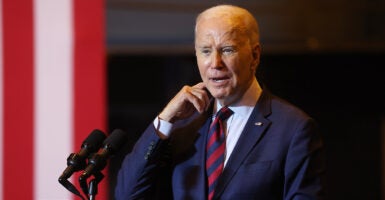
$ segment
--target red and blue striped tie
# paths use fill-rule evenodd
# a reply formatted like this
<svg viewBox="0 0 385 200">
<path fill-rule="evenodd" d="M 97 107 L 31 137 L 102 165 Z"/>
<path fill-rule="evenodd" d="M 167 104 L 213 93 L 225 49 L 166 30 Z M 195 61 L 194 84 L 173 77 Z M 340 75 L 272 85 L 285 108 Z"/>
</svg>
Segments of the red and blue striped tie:
<svg viewBox="0 0 385 200">
<path fill-rule="evenodd" d="M 208 200 L 212 199 L 214 194 L 214 190 L 219 176 L 222 172 L 224 165 L 225 139 L 225 135 L 224 131 L 223 122 L 234 113 L 227 107 L 222 107 L 222 109 L 217 113 L 215 118 L 213 122 L 210 127 L 206 149 L 207 153 L 206 165 L 206 169 L 208 180 Z"/>
</svg>

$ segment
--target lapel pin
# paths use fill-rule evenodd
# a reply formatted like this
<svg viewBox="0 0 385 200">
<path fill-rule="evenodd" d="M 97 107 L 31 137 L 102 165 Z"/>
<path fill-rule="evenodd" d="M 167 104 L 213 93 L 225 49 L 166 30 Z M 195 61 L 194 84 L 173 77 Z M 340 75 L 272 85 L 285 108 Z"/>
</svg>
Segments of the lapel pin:
<svg viewBox="0 0 385 200">
<path fill-rule="evenodd" d="M 261 122 L 256 122 L 255 125 L 258 126 L 262 126 L 264 124 Z"/>
</svg>

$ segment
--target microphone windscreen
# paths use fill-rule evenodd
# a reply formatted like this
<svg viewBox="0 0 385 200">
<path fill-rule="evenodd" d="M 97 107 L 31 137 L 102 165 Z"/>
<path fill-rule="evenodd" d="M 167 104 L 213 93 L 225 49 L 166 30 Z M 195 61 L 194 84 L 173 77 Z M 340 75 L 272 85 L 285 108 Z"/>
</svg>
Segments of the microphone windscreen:
<svg viewBox="0 0 385 200">
<path fill-rule="evenodd" d="M 128 138 L 128 137 L 127 133 L 119 129 L 115 129 L 108 138 L 104 141 L 103 146 L 107 147 L 111 152 L 112 154 L 116 152 L 127 142 Z"/>
<path fill-rule="evenodd" d="M 89 151 L 94 152 L 95 152 L 102 146 L 103 142 L 106 138 L 106 135 L 101 131 L 97 129 L 96 129 L 91 132 L 91 133 L 84 141 L 82 145 L 82 148 L 86 147 Z"/>
</svg>

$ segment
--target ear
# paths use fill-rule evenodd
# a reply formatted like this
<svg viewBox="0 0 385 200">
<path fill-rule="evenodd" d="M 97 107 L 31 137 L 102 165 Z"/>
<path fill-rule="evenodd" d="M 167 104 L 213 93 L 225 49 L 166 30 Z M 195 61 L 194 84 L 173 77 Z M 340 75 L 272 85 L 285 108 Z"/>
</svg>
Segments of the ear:
<svg viewBox="0 0 385 200">
<path fill-rule="evenodd" d="M 256 43 L 252 48 L 252 54 L 253 58 L 252 67 L 253 69 L 252 70 L 256 71 L 257 66 L 259 65 L 260 61 L 261 48 L 259 43 Z"/>
</svg>

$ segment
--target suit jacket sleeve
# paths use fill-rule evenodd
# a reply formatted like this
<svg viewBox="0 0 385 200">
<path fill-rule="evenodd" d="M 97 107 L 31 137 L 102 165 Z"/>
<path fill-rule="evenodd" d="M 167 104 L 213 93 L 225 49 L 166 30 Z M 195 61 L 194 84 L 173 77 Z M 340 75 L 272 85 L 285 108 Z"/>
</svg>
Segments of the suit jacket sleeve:
<svg viewBox="0 0 385 200">
<path fill-rule="evenodd" d="M 168 140 L 161 140 L 156 133 L 155 127 L 151 124 L 145 131 L 136 143 L 131 153 L 127 155 L 123 162 L 118 174 L 117 183 L 115 190 L 115 198 L 118 200 L 151 199 L 158 199 L 156 198 L 168 199 L 171 194 L 170 185 L 171 170 L 169 166 L 170 159 L 169 146 Z"/>
<path fill-rule="evenodd" d="M 297 124 L 295 133 L 290 143 L 286 159 L 285 172 L 285 178 L 284 199 L 297 200 L 307 200 L 324 199 L 324 190 L 322 182 L 323 174 L 325 169 L 324 160 L 323 144 L 320 133 L 317 130 L 315 122 L 311 119 L 309 119 L 302 121 Z"/>
</svg>

